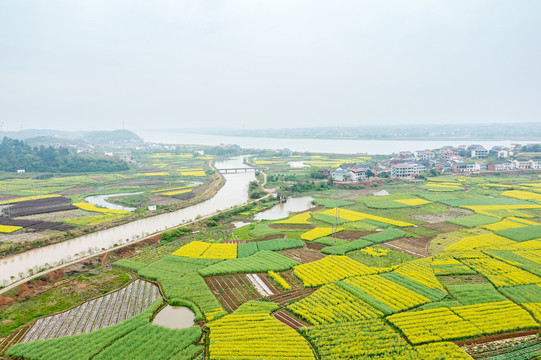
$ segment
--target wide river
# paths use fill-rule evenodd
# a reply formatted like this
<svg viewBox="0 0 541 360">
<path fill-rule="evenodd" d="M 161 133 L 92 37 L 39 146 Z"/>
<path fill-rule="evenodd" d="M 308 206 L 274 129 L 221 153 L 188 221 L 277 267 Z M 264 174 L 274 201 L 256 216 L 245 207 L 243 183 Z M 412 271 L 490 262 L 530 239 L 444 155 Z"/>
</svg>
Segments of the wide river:
<svg viewBox="0 0 541 360">
<path fill-rule="evenodd" d="M 464 141 L 460 140 L 432 140 L 428 141 L 416 140 L 355 140 L 333 139 L 297 139 L 242 137 L 185 133 L 172 131 L 136 130 L 135 132 L 146 141 L 169 144 L 192 144 L 216 146 L 220 144 L 235 144 L 248 149 L 288 149 L 299 152 L 333 153 L 352 154 L 356 153 L 375 154 L 390 154 L 402 151 L 410 151 L 440 148 L 444 146 L 453 146 L 479 144 L 489 149 L 493 146 L 508 146 L 513 143 L 525 144 L 530 143 L 541 143 L 540 141 L 487 140 Z"/>
<path fill-rule="evenodd" d="M 18 279 L 21 273 L 26 277 L 29 269 L 36 268 L 49 267 L 88 255 L 89 249 L 107 249 L 112 247 L 116 244 L 124 243 L 128 240 L 135 240 L 153 233 L 193 220 L 197 217 L 211 214 L 219 210 L 224 210 L 248 201 L 248 183 L 256 178 L 253 171 L 224 174 L 226 182 L 213 198 L 195 205 L 169 213 L 154 216 L 79 237 L 56 244 L 43 247 L 0 259 L 0 284 L 11 283 L 13 278 Z M 214 164 L 217 169 L 246 167 L 241 156 Z"/>
</svg>

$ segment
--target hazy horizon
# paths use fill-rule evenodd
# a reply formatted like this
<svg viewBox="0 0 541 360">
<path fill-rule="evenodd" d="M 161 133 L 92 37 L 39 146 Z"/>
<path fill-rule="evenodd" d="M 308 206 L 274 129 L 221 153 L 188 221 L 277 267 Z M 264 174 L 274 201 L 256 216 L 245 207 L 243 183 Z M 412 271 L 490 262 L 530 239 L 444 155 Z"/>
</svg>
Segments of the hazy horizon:
<svg viewBox="0 0 541 360">
<path fill-rule="evenodd" d="M 338 126 L 379 126 L 469 123 L 539 123 L 541 111 L 541 48 L 539 15 L 541 3 L 533 1 L 439 1 L 342 1 L 251 2 L 245 1 L 203 1 L 191 3 L 160 0 L 146 3 L 123 0 L 70 1 L 52 0 L 47 2 L 10 0 L 0 3 L 0 122 L 4 131 L 31 129 L 92 130 L 178 128 L 292 128 Z"/>
</svg>

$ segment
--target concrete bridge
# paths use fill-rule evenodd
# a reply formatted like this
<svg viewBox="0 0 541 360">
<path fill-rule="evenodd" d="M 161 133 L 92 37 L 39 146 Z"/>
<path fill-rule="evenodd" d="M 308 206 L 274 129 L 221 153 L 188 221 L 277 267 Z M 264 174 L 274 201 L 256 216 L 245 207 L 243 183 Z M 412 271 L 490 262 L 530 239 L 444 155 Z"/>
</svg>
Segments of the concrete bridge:
<svg viewBox="0 0 541 360">
<path fill-rule="evenodd" d="M 227 168 L 217 169 L 220 173 L 224 174 L 233 173 L 243 172 L 254 171 L 254 172 L 260 170 L 260 168 L 250 167 L 244 167 L 240 168 Z"/>
</svg>

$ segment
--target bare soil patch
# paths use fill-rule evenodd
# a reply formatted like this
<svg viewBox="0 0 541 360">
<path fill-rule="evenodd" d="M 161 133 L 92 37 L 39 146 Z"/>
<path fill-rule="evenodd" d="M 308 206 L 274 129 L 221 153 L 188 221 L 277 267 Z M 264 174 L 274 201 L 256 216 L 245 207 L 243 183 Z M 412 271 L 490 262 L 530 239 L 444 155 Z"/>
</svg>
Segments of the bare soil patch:
<svg viewBox="0 0 541 360">
<path fill-rule="evenodd" d="M 267 298 L 273 302 L 277 303 L 282 306 L 286 306 L 288 304 L 308 296 L 313 293 L 317 289 L 308 288 L 304 289 L 296 289 L 285 292 L 280 294 L 268 296 Z"/>
<path fill-rule="evenodd" d="M 420 258 L 424 258 L 430 256 L 428 252 L 428 246 L 433 238 L 434 237 L 424 237 L 422 238 L 403 238 L 391 241 L 381 244 L 382 245 L 411 255 Z"/>
<path fill-rule="evenodd" d="M 283 309 L 277 311 L 272 314 L 272 316 L 281 322 L 296 330 L 297 330 L 302 327 L 307 327 L 311 326 L 311 325 L 305 322 L 288 311 Z"/>
<path fill-rule="evenodd" d="M 292 259 L 302 263 L 307 263 L 311 262 L 316 261 L 325 257 L 325 255 L 321 253 L 307 249 L 303 248 L 295 248 L 293 249 L 289 249 L 280 251 L 281 254 L 286 256 Z"/>
<path fill-rule="evenodd" d="M 456 208 L 452 208 L 447 212 L 439 214 L 412 215 L 410 217 L 417 220 L 423 221 L 429 223 L 434 223 L 443 222 L 447 220 L 455 219 L 456 218 L 468 216 L 473 214 L 473 211 L 464 209 Z"/>
<path fill-rule="evenodd" d="M 533 335 L 538 333 L 540 329 L 534 329 L 532 330 L 524 330 L 516 332 L 497 334 L 489 336 L 479 338 L 471 339 L 455 342 L 458 346 L 462 346 L 466 345 L 475 344 L 485 343 L 494 341 L 507 339 L 524 336 Z"/>
<path fill-rule="evenodd" d="M 443 233 L 458 231 L 463 229 L 464 228 L 460 226 L 455 224 L 444 222 L 438 222 L 436 223 L 428 223 L 423 225 L 423 227 Z"/>
<path fill-rule="evenodd" d="M 326 245 L 319 244 L 310 242 L 306 242 L 305 245 L 308 249 L 319 251 L 326 247 Z"/>
<path fill-rule="evenodd" d="M 251 282 L 247 278 L 245 274 L 233 274 L 231 275 L 226 275 L 207 277 L 206 276 L 205 281 L 222 305 L 225 310 L 230 313 L 235 310 L 246 301 L 259 299 L 261 296 L 256 290 Z"/>
<path fill-rule="evenodd" d="M 55 197 L 53 198 L 48 198 L 18 202 L 10 206 L 9 209 L 3 209 L 3 213 L 7 215 L 9 210 L 9 217 L 17 217 L 31 215 L 78 209 L 74 206 L 73 206 L 70 199 L 63 197 Z"/>
</svg>

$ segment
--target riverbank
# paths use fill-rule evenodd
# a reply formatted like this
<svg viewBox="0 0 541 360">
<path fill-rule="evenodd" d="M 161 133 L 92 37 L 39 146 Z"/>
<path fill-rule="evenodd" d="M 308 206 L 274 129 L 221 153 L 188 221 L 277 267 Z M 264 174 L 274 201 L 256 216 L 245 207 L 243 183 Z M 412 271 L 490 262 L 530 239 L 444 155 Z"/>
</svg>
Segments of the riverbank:
<svg viewBox="0 0 541 360">
<path fill-rule="evenodd" d="M 66 232 L 40 239 L 0 246 L 0 260 L 5 257 L 12 256 L 43 247 L 56 244 L 83 236 L 123 225 L 136 221 L 164 214 L 173 212 L 202 203 L 214 197 L 219 190 L 223 187 L 226 181 L 224 177 L 214 166 L 214 162 L 209 162 L 209 167 L 215 172 L 211 176 L 211 184 L 198 196 L 192 199 L 186 200 L 179 204 L 171 204 L 166 207 L 152 211 L 148 211 L 137 213 L 122 217 L 106 223 L 102 223 L 98 225 L 91 225 L 66 231 Z"/>
<path fill-rule="evenodd" d="M 170 231 L 181 227 L 185 227 L 197 224 L 209 219 L 217 215 L 235 211 L 236 208 L 258 202 L 273 195 L 270 193 L 263 197 L 253 200 L 247 202 L 234 208 L 216 212 L 199 218 L 193 221 L 169 228 L 163 230 L 149 235 L 143 238 L 135 240 L 125 244 L 119 245 L 109 249 L 103 250 L 98 252 L 51 268 L 17 281 L 7 286 L 0 289 L 0 295 L 5 293 L 22 285 L 31 280 L 39 278 L 48 274 L 82 262 L 88 261 L 94 258 L 125 248 L 132 246 L 135 244 L 153 239 L 157 236 L 166 231 Z"/>
</svg>

